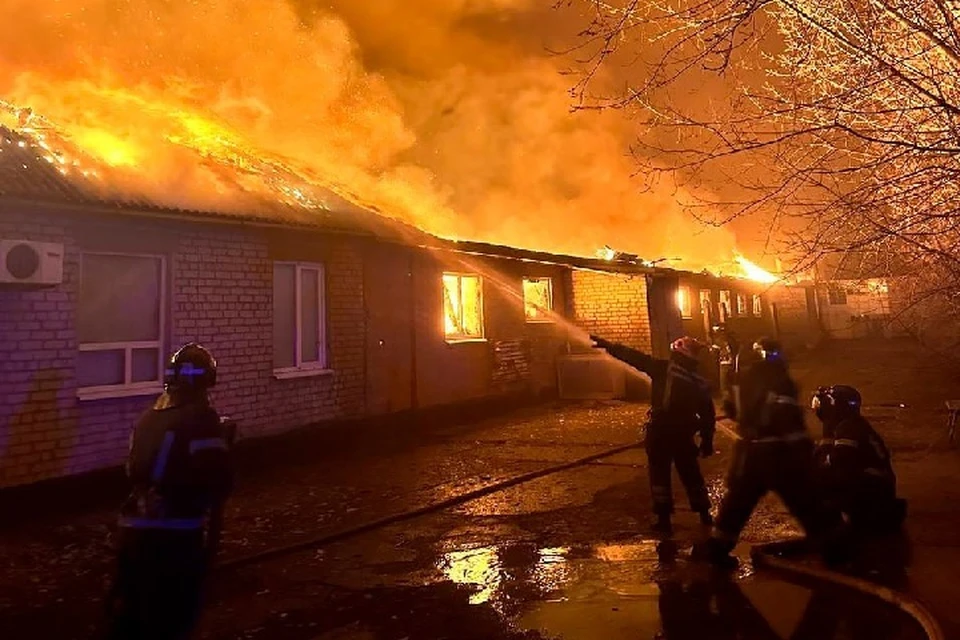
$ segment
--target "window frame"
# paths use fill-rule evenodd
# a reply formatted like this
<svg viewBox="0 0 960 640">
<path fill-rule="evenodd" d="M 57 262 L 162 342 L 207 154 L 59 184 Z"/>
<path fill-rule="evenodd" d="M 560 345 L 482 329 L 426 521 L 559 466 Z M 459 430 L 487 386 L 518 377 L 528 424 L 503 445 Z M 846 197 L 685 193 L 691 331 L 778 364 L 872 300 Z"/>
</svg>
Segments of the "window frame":
<svg viewBox="0 0 960 640">
<path fill-rule="evenodd" d="M 84 343 L 77 339 L 77 354 L 101 351 L 124 351 L 124 383 L 112 385 L 81 386 L 78 379 L 76 393 L 81 401 L 150 395 L 160 392 L 163 388 L 163 382 L 167 357 L 164 350 L 167 326 L 167 307 L 168 287 L 167 258 L 164 254 L 86 250 L 81 250 L 79 260 L 77 315 L 79 315 L 84 281 L 83 274 L 84 257 L 89 256 L 108 256 L 132 258 L 146 258 L 158 260 L 160 274 L 159 299 L 158 338 L 154 341 L 122 341 L 99 343 Z M 132 366 L 133 350 L 155 348 L 157 352 L 157 381 L 132 382 Z M 79 362 L 74 373 L 78 376 Z"/>
<path fill-rule="evenodd" d="M 478 273 L 451 271 L 441 271 L 440 290 L 442 296 L 446 295 L 444 280 L 446 276 L 454 276 L 458 278 L 458 291 L 461 313 L 463 308 L 462 291 L 462 279 L 466 277 L 477 279 L 479 294 L 480 336 L 453 334 L 448 334 L 446 330 L 444 304 L 443 297 L 441 297 L 441 331 L 447 344 L 479 342 L 486 342 L 484 280 L 483 276 Z"/>
<path fill-rule="evenodd" d="M 543 317 L 536 317 L 532 318 L 527 315 L 527 309 L 528 305 L 526 298 L 525 291 L 522 290 L 524 294 L 524 317 L 526 323 L 535 324 L 554 324 L 556 320 L 550 315 L 554 313 L 554 300 L 553 277 L 549 276 L 544 276 L 540 277 L 534 276 L 523 276 L 521 280 L 521 288 L 528 282 L 547 280 L 548 301 L 549 307 L 544 310 L 548 313 Z M 530 306 L 537 306 L 531 304 Z"/>
<path fill-rule="evenodd" d="M 701 315 L 708 315 L 712 316 L 713 310 L 713 306 L 712 293 L 710 289 L 699 289 L 699 297 L 700 311 Z"/>
<path fill-rule="evenodd" d="M 762 317 L 762 311 L 763 307 L 762 298 L 760 294 L 752 294 L 752 302 L 751 315 L 754 317 Z"/>
<path fill-rule="evenodd" d="M 750 315 L 748 311 L 747 302 L 747 297 L 745 293 L 736 293 L 736 315 L 739 317 L 747 317 Z"/>
<path fill-rule="evenodd" d="M 679 285 L 677 291 L 677 307 L 683 320 L 688 320 L 693 318 L 692 289 L 689 285 Z M 683 301 L 686 301 L 687 310 L 685 311 L 683 307 Z"/>
<path fill-rule="evenodd" d="M 276 379 L 287 379 L 323 375 L 332 373 L 328 361 L 329 356 L 327 344 L 327 307 L 325 279 L 326 267 L 324 263 L 276 260 L 272 264 L 272 275 L 276 276 L 276 267 L 281 266 L 289 266 L 294 268 L 294 307 L 293 311 L 295 320 L 294 341 L 294 366 L 276 367 L 275 360 L 271 363 L 273 374 Z M 302 275 L 304 270 L 317 271 L 318 301 L 318 361 L 304 363 L 302 359 L 303 334 L 302 317 L 303 306 L 302 293 Z M 274 304 L 275 291 L 271 284 L 271 320 L 276 323 Z M 277 347 L 275 341 L 272 345 L 272 353 L 275 357 Z"/>
</svg>

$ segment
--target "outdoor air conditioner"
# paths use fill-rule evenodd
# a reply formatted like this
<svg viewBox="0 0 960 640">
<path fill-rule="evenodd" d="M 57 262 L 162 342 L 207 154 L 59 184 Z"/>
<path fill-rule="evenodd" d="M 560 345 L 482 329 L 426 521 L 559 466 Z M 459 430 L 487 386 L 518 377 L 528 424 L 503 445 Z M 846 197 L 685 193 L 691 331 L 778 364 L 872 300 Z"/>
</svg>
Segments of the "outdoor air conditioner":
<svg viewBox="0 0 960 640">
<path fill-rule="evenodd" d="M 64 244 L 15 240 L 0 240 L 0 284 L 37 285 L 56 285 L 62 283 L 63 277 Z"/>
</svg>

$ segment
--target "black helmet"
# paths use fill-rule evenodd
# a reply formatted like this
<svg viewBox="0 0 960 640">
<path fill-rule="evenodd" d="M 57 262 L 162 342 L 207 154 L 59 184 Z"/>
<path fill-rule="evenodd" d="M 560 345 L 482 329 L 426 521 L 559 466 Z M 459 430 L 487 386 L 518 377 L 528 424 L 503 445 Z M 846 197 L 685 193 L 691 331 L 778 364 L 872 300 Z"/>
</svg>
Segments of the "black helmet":
<svg viewBox="0 0 960 640">
<path fill-rule="evenodd" d="M 190 390 L 199 391 L 204 391 L 215 386 L 217 375 L 217 363 L 209 351 L 197 343 L 189 343 L 182 347 L 170 357 L 165 373 L 164 386 L 167 391 L 175 390 L 180 391 Z"/>
<path fill-rule="evenodd" d="M 862 406 L 862 398 L 860 392 L 855 387 L 844 385 L 835 385 L 828 387 L 819 387 L 813 396 L 811 402 L 811 407 L 819 419 L 824 420 L 834 418 L 841 418 L 859 414 Z"/>
</svg>

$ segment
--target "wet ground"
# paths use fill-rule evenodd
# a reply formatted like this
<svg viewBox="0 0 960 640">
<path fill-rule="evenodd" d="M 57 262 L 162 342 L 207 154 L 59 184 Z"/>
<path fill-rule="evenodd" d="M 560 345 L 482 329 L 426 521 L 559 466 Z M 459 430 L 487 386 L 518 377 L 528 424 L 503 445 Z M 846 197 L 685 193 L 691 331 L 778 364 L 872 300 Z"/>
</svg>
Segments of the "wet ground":
<svg viewBox="0 0 960 640">
<path fill-rule="evenodd" d="M 688 561 L 690 543 L 705 534 L 680 500 L 674 549 L 646 535 L 649 499 L 643 452 L 631 451 L 329 545 L 216 574 L 200 635 L 207 638 L 353 639 L 654 638 L 922 638 L 919 629 L 901 614 L 862 596 L 753 574 L 747 564 L 730 581 Z M 618 402 L 547 406 L 472 425 L 434 425 L 381 438 L 359 438 L 341 447 L 301 443 L 269 452 L 277 462 L 243 478 L 231 506 L 223 556 L 228 559 L 325 534 L 434 503 L 515 476 L 636 440 L 645 407 Z M 878 427 L 893 447 L 904 490 L 911 502 L 911 536 L 922 543 L 912 559 L 922 576 L 934 576 L 927 600 L 937 600 L 946 618 L 960 610 L 949 596 L 960 560 L 958 457 L 936 441 L 943 432 L 934 406 L 951 390 L 935 372 L 923 373 L 921 358 L 908 379 L 891 375 L 904 361 L 895 349 L 878 360 L 874 351 L 797 363 L 799 377 L 806 387 L 844 381 L 863 385 L 868 404 L 911 402 L 909 409 L 872 408 Z M 0 532 L 0 638 L 92 638 L 110 566 L 113 509 L 109 507 L 80 514 L 9 523 Z M 775 500 L 766 500 L 743 536 L 746 542 L 764 542 L 797 532 Z M 715 498 L 721 490 L 728 441 L 720 436 L 721 453 L 703 465 Z"/>
<path fill-rule="evenodd" d="M 558 474 L 483 499 L 310 552 L 224 573 L 220 580 L 217 597 L 204 626 L 204 638 L 349 639 L 353 640 L 448 639 L 478 640 L 559 638 L 592 640 L 629 638 L 870 639 L 920 639 L 926 637 L 911 619 L 872 600 L 843 591 L 791 582 L 766 574 L 755 574 L 746 560 L 734 574 L 724 574 L 688 560 L 690 541 L 704 535 L 692 512 L 678 514 L 676 542 L 639 535 L 645 506 L 638 485 L 641 455 L 630 453 L 606 462 Z"/>
</svg>

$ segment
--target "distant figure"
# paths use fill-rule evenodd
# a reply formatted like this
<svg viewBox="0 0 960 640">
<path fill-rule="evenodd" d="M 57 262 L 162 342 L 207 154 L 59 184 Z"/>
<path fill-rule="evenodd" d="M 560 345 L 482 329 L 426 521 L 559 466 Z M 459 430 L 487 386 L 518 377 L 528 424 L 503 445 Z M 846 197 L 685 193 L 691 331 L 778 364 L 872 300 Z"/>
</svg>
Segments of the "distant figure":
<svg viewBox="0 0 960 640">
<path fill-rule="evenodd" d="M 712 537 L 694 550 L 696 554 L 720 565 L 733 566 L 737 560 L 729 555 L 760 499 L 770 491 L 776 492 L 814 541 L 839 541 L 844 530 L 840 513 L 823 508 L 816 497 L 813 484 L 812 441 L 804 423 L 803 410 L 799 402 L 797 385 L 791 378 L 779 344 L 773 340 L 762 339 L 749 348 L 743 348 L 737 357 L 729 391 L 724 401 L 724 409 L 728 417 L 738 421 L 738 431 L 741 438 L 736 444 L 728 480 L 727 492 L 721 504 Z M 840 547 L 830 544 L 824 547 L 831 559 Z"/>
<path fill-rule="evenodd" d="M 848 516 L 855 530 L 865 534 L 890 532 L 900 527 L 906 515 L 906 501 L 896 498 L 896 479 L 889 452 L 882 438 L 861 414 L 862 398 L 858 390 L 850 386 L 837 385 L 829 387 L 820 387 L 812 397 L 811 406 L 823 425 L 823 437 L 815 451 L 815 475 L 821 496 Z"/>
<path fill-rule="evenodd" d="M 708 383 L 697 373 L 698 357 L 703 345 L 693 337 L 683 337 L 670 344 L 671 355 L 669 360 L 657 359 L 640 351 L 591 335 L 597 347 L 605 349 L 611 356 L 650 376 L 652 383 L 651 413 L 646 435 L 646 446 L 655 519 L 652 528 L 663 533 L 670 533 L 673 508 L 671 473 L 674 464 L 687 492 L 691 509 L 699 514 L 702 524 L 712 525 L 709 497 L 699 465 L 698 453 L 706 458 L 714 453 L 715 411 Z M 693 437 L 699 433 L 700 439 L 699 448 Z"/>
<path fill-rule="evenodd" d="M 175 353 L 170 359 L 165 376 L 165 391 L 143 416 L 132 433 L 127 473 L 133 486 L 131 495 L 121 511 L 117 575 L 110 600 L 110 639 L 186 639 L 199 617 L 202 587 L 218 541 L 221 511 L 232 486 L 227 434 L 215 409 L 211 406 L 207 391 L 216 384 L 216 362 L 208 351 L 199 345 L 190 343 Z"/>
</svg>

